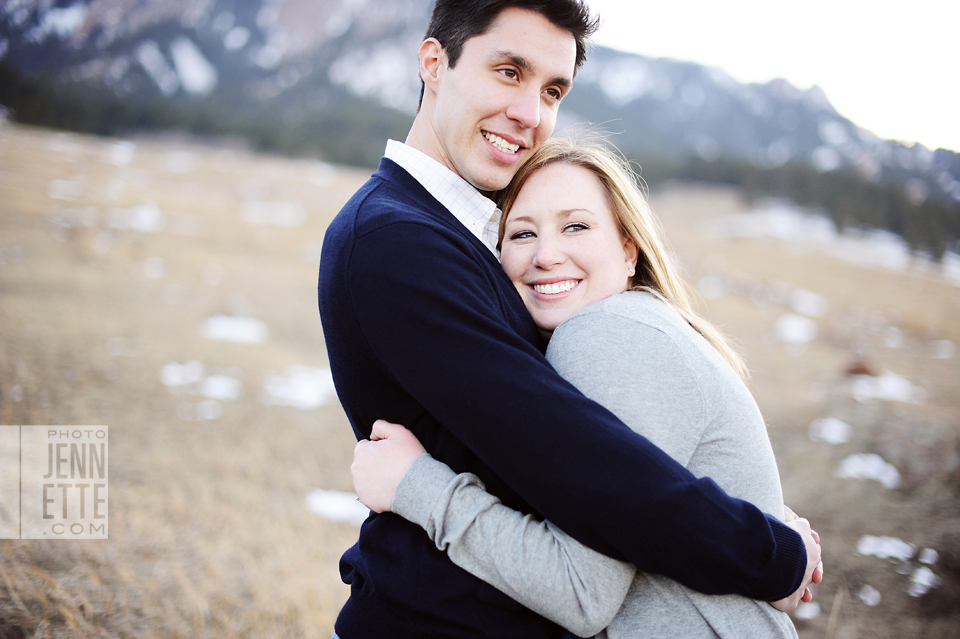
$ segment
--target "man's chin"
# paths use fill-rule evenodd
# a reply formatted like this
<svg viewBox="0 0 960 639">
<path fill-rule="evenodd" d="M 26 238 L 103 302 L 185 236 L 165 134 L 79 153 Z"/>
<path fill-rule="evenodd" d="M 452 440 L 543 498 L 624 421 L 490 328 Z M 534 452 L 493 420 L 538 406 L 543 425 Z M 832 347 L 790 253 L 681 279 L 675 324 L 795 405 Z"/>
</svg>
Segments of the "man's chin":
<svg viewBox="0 0 960 639">
<path fill-rule="evenodd" d="M 479 191 L 485 194 L 493 193 L 504 189 L 511 181 L 516 171 L 512 170 L 508 172 L 499 172 L 495 174 L 489 174 L 474 176 L 474 179 L 467 179 L 467 181 Z"/>
</svg>

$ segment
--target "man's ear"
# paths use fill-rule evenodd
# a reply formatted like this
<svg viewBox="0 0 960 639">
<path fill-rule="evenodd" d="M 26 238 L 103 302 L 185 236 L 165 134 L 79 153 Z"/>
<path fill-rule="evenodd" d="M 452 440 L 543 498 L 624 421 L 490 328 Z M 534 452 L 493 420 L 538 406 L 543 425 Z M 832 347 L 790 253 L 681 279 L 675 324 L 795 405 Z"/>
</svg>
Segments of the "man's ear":
<svg viewBox="0 0 960 639">
<path fill-rule="evenodd" d="M 440 42 L 435 38 L 427 38 L 421 45 L 419 49 L 419 65 L 420 77 L 426 86 L 433 88 L 439 79 L 441 71 L 446 63 L 446 54 L 444 49 Z"/>
</svg>

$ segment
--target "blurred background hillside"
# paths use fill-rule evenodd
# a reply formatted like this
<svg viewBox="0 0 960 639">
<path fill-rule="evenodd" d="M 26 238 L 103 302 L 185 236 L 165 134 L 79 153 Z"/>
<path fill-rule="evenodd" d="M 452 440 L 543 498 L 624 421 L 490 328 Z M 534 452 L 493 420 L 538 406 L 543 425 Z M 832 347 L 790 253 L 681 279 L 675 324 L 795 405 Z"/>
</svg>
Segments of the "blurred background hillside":
<svg viewBox="0 0 960 639">
<path fill-rule="evenodd" d="M 83 2 L 0 0 L 0 369 L 0 424 L 108 424 L 111 432 L 109 541 L 0 541 L 0 637 L 327 637 L 347 591 L 336 572 L 339 555 L 356 540 L 359 511 L 349 492 L 353 436 L 332 390 L 316 303 L 316 268 L 325 227 L 378 161 L 387 137 L 404 139 L 419 93 L 415 57 L 430 8 L 430 0 L 94 0 Z M 717 68 L 596 48 L 562 109 L 561 129 L 597 125 L 639 166 L 677 257 L 706 314 L 734 337 L 754 374 L 751 387 L 768 422 L 789 505 L 812 521 L 823 537 L 828 579 L 794 616 L 802 638 L 956 637 L 960 622 L 960 301 L 960 154 L 879 138 L 837 112 L 821 89 L 798 89 L 785 80 L 745 85 Z"/>
<path fill-rule="evenodd" d="M 0 101 L 14 121 L 105 135 L 125 135 L 145 131 L 179 131 L 210 138 L 232 138 L 257 149 L 309 156 L 363 167 L 375 167 L 387 137 L 403 138 L 415 112 L 419 91 L 416 51 L 429 15 L 430 0 L 173 0 L 162 3 L 103 0 L 71 2 L 4 0 L 0 14 Z M 599 47 L 591 55 L 563 109 L 560 128 L 594 125 L 610 133 L 618 148 L 641 165 L 644 178 L 652 188 L 668 179 L 689 179 L 741 186 L 749 198 L 781 196 L 826 212 L 839 227 L 886 229 L 904 238 L 911 248 L 938 259 L 960 239 L 960 154 L 881 139 L 837 112 L 819 87 L 801 90 L 784 80 L 744 85 L 719 68 L 661 58 L 650 58 Z"/>
</svg>

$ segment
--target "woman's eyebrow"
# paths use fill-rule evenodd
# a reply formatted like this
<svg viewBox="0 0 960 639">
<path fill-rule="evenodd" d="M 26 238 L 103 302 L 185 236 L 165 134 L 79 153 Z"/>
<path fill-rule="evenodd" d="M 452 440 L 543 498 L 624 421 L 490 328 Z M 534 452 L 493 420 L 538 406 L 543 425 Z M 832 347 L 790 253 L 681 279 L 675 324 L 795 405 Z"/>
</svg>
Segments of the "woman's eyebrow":
<svg viewBox="0 0 960 639">
<path fill-rule="evenodd" d="M 583 208 L 572 208 L 570 209 L 565 209 L 558 212 L 558 216 L 559 215 L 563 217 L 568 217 L 574 213 L 579 212 L 586 213 L 591 215 L 595 215 L 594 212 L 589 209 Z"/>
<path fill-rule="evenodd" d="M 561 217 L 566 218 L 577 212 L 586 213 L 590 215 L 595 215 L 594 211 L 584 208 L 573 208 L 569 209 L 564 209 L 557 212 L 557 215 Z M 518 216 L 510 215 L 507 220 L 506 224 L 510 224 L 512 222 L 520 222 L 535 223 L 534 219 L 530 216 L 526 215 L 520 215 Z"/>
</svg>

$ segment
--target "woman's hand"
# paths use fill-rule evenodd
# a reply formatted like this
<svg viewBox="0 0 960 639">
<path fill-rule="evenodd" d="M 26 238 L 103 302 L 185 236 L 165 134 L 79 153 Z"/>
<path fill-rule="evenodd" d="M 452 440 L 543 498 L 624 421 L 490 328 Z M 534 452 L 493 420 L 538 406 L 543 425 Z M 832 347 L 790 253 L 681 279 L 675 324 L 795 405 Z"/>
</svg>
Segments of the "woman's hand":
<svg viewBox="0 0 960 639">
<path fill-rule="evenodd" d="M 390 512 L 396 490 L 407 471 L 416 459 L 426 451 L 411 431 L 400 425 L 387 422 L 383 420 L 378 420 L 373 425 L 370 440 L 360 440 L 354 450 L 354 460 L 351 466 L 355 490 L 361 502 L 369 509 L 377 513 Z"/>
<path fill-rule="evenodd" d="M 803 518 L 799 518 L 789 507 L 785 506 L 785 523 L 799 533 L 803 539 L 807 552 L 807 566 L 804 579 L 798 590 L 788 597 L 771 603 L 773 607 L 784 612 L 790 612 L 797 608 L 801 601 L 808 602 L 812 600 L 812 594 L 808 587 L 812 583 L 820 583 L 823 578 L 823 568 L 821 557 L 820 539 L 818 533 L 811 528 L 809 522 Z"/>
</svg>

